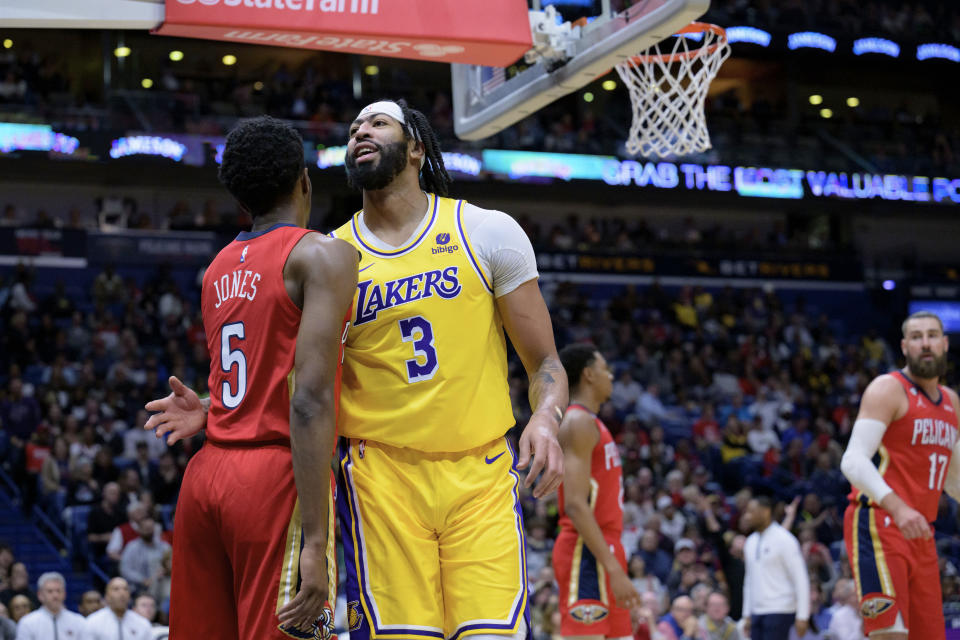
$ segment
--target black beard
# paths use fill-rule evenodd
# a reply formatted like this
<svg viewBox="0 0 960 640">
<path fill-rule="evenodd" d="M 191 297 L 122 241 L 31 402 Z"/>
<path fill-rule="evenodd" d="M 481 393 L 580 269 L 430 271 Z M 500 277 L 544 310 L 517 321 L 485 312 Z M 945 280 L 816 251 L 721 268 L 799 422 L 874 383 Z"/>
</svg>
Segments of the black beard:
<svg viewBox="0 0 960 640">
<path fill-rule="evenodd" d="M 946 352 L 939 357 L 934 356 L 932 360 L 923 360 L 921 353 L 921 358 L 913 359 L 906 355 L 907 366 L 912 376 L 924 379 L 930 379 L 941 378 L 945 375 L 947 368 L 947 361 Z"/>
<path fill-rule="evenodd" d="M 383 189 L 389 185 L 397 175 L 401 173 L 408 163 L 407 150 L 408 146 L 406 141 L 400 141 L 383 146 L 375 144 L 381 157 L 376 161 L 358 164 L 355 157 L 348 154 L 345 159 L 348 186 L 359 190 L 370 191 Z"/>
</svg>

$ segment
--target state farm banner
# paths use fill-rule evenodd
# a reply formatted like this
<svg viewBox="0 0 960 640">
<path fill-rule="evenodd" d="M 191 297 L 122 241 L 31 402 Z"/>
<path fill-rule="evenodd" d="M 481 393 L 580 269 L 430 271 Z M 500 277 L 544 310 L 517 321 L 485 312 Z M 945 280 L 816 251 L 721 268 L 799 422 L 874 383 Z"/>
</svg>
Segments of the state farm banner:
<svg viewBox="0 0 960 640">
<path fill-rule="evenodd" d="M 532 45 L 526 0 L 485 0 L 481 3 L 449 0 L 166 0 L 165 22 L 153 32 L 157 34 L 332 51 L 445 62 L 506 66 L 514 62 Z"/>
</svg>

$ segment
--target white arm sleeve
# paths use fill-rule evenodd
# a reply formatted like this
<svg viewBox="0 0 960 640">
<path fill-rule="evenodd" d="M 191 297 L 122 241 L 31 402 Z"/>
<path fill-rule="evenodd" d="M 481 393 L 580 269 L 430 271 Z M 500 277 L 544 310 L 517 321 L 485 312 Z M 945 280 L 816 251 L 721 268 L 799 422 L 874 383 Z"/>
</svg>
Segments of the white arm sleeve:
<svg viewBox="0 0 960 640">
<path fill-rule="evenodd" d="M 509 293 L 524 283 L 538 277 L 535 254 L 529 239 L 518 223 L 511 216 L 499 211 L 482 209 L 465 202 L 461 215 L 465 233 L 468 237 L 484 275 L 491 280 L 495 297 L 500 297 Z"/>
<path fill-rule="evenodd" d="M 855 488 L 867 494 L 878 505 L 892 490 L 882 477 L 872 461 L 873 456 L 877 451 L 887 428 L 886 424 L 878 420 L 872 419 L 857 419 L 854 425 L 848 445 L 841 461 L 841 470 L 844 475 Z"/>
</svg>

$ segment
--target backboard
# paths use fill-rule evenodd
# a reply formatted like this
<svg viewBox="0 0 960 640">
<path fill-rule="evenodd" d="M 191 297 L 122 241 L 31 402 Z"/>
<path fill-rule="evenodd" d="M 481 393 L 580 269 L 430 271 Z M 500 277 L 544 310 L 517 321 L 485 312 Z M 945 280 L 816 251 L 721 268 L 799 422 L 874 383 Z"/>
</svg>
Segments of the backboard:
<svg viewBox="0 0 960 640">
<path fill-rule="evenodd" d="M 568 49 L 571 55 L 558 67 L 542 58 L 512 77 L 502 68 L 465 64 L 451 64 L 455 133 L 463 140 L 476 140 L 491 136 L 559 98 L 575 91 L 608 72 L 618 63 L 670 36 L 705 13 L 709 7 L 709 0 L 641 0 L 624 11 L 596 18 L 592 22 L 575 28 Z"/>
</svg>

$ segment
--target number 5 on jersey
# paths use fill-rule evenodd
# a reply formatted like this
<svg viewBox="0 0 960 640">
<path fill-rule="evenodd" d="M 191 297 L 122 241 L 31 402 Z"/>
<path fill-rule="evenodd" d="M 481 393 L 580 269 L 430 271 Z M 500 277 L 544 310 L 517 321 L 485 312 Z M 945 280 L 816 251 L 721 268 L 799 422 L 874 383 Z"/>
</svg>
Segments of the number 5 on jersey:
<svg viewBox="0 0 960 640">
<path fill-rule="evenodd" d="M 415 316 L 398 321 L 402 342 L 413 342 L 414 358 L 405 361 L 408 383 L 413 383 L 432 379 L 438 368 L 438 361 L 434 343 L 432 324 L 422 316 Z"/>
<path fill-rule="evenodd" d="M 236 391 L 233 390 L 229 380 L 223 381 L 221 397 L 223 405 L 228 409 L 235 409 L 242 403 L 247 387 L 247 365 L 245 356 L 240 348 L 231 349 L 231 337 L 241 341 L 245 339 L 245 330 L 242 321 L 223 325 L 221 329 L 221 370 L 226 374 L 231 373 L 233 366 L 237 366 L 237 380 Z"/>
</svg>

